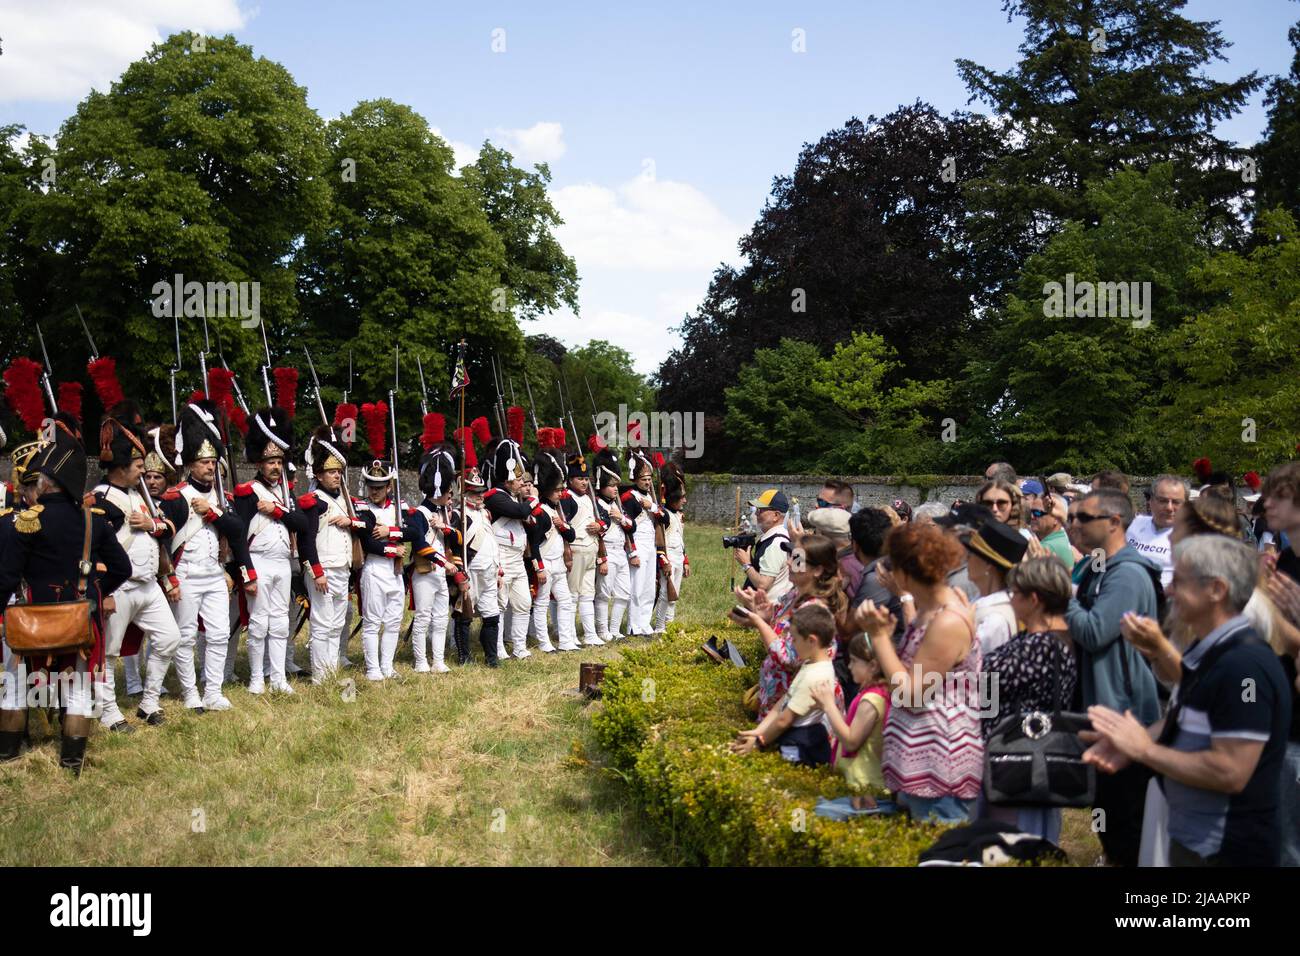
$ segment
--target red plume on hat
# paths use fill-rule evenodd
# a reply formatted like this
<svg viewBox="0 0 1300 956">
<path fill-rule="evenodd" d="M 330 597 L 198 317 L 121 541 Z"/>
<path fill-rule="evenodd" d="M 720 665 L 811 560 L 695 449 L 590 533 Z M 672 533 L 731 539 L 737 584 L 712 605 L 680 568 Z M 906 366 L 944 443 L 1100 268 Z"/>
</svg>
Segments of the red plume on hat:
<svg viewBox="0 0 1300 956">
<path fill-rule="evenodd" d="M 232 406 L 228 412 L 230 421 L 242 436 L 247 436 L 249 428 L 248 415 L 243 409 L 237 406 Z"/>
<path fill-rule="evenodd" d="M 87 370 L 102 406 L 106 411 L 115 407 L 124 400 L 124 395 L 116 373 L 116 360 L 109 356 L 102 356 L 87 363 Z"/>
<path fill-rule="evenodd" d="M 1193 470 L 1199 481 L 1203 484 L 1207 483 L 1209 477 L 1212 471 L 1212 465 L 1211 460 L 1207 457 L 1199 457 L 1193 463 Z"/>
<path fill-rule="evenodd" d="M 665 464 L 665 458 L 662 452 L 655 451 L 652 455 L 652 460 L 657 470 L 658 469 L 662 469 Z"/>
<path fill-rule="evenodd" d="M 463 448 L 463 466 L 464 470 L 478 467 L 479 463 L 475 447 L 475 437 L 473 429 L 469 427 L 458 427 L 453 433 L 456 443 Z"/>
<path fill-rule="evenodd" d="M 19 357 L 14 359 L 5 371 L 3 376 L 6 387 L 6 397 L 11 407 L 27 429 L 34 433 L 39 433 L 41 425 L 45 417 L 45 407 L 39 383 L 42 370 L 41 365 L 25 357 Z"/>
<path fill-rule="evenodd" d="M 481 416 L 474 419 L 469 426 L 471 430 L 474 440 L 481 444 L 486 445 L 491 439 L 491 428 L 488 420 L 485 416 Z"/>
<path fill-rule="evenodd" d="M 337 404 L 333 422 L 334 427 L 341 426 L 350 421 L 355 423 L 358 416 L 358 407 L 355 403 L 345 402 Z"/>
<path fill-rule="evenodd" d="M 218 407 L 228 415 L 234 407 L 233 387 L 234 375 L 233 371 L 220 367 L 213 367 L 208 369 L 207 384 L 207 394 Z"/>
<path fill-rule="evenodd" d="M 360 410 L 361 417 L 364 423 L 368 443 L 373 454 L 380 458 L 384 457 L 386 449 L 388 406 L 386 402 L 381 400 L 375 403 L 363 403 Z"/>
<path fill-rule="evenodd" d="M 58 409 L 69 413 L 78 419 L 82 419 L 82 407 L 83 385 L 78 382 L 59 382 L 57 390 Z"/>
<path fill-rule="evenodd" d="M 1243 476 L 1243 483 L 1249 487 L 1254 492 L 1259 491 L 1262 483 L 1261 479 L 1258 473 L 1252 470 L 1247 472 Z"/>
<path fill-rule="evenodd" d="M 545 450 L 554 449 L 558 447 L 563 447 L 562 443 L 557 446 L 557 434 L 558 429 L 550 427 L 542 427 L 537 430 L 537 445 L 539 450 Z"/>
<path fill-rule="evenodd" d="M 436 445 L 442 443 L 445 439 L 445 416 L 434 411 L 423 415 L 423 431 L 420 439 L 421 445 L 426 452 Z"/>
<path fill-rule="evenodd" d="M 522 444 L 524 437 L 524 409 L 519 406 L 509 406 L 507 410 L 507 437 L 517 444 Z"/>
<path fill-rule="evenodd" d="M 271 370 L 275 381 L 275 404 L 286 411 L 291 420 L 295 415 L 296 409 L 296 395 L 298 386 L 299 374 L 297 369 L 289 367 L 276 367 Z"/>
<path fill-rule="evenodd" d="M 195 403 L 203 401 L 206 399 L 205 391 L 200 390 L 194 390 L 190 395 L 188 401 L 191 403 Z"/>
<path fill-rule="evenodd" d="M 607 447 L 605 443 L 598 434 L 593 433 L 588 439 L 587 444 L 588 450 L 593 453 L 597 453 L 603 450 Z"/>
</svg>

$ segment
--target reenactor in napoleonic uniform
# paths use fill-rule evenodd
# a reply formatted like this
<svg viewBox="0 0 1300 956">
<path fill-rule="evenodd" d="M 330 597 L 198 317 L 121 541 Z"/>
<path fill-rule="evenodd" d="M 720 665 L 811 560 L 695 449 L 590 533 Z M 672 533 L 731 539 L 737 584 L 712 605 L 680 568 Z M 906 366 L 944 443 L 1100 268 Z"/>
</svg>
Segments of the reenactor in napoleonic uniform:
<svg viewBox="0 0 1300 956">
<path fill-rule="evenodd" d="M 53 440 L 42 440 L 27 469 L 34 475 L 34 503 L 0 525 L 0 608 L 7 608 L 11 597 L 25 589 L 28 603 L 38 605 L 84 600 L 90 601 L 91 645 L 87 651 L 62 654 L 49 661 L 46 655 L 29 658 L 11 653 L 0 692 L 0 759 L 12 759 L 20 755 L 26 728 L 26 709 L 40 703 L 41 693 L 33 694 L 28 670 L 45 670 L 42 686 L 51 705 L 55 693 L 62 712 L 60 765 L 80 775 L 88 739 L 95 722 L 94 675 L 104 666 L 104 616 L 112 611 L 112 593 L 131 576 L 132 563 L 106 521 L 84 499 L 87 470 L 86 452 L 76 420 L 61 413 L 52 424 Z"/>
</svg>

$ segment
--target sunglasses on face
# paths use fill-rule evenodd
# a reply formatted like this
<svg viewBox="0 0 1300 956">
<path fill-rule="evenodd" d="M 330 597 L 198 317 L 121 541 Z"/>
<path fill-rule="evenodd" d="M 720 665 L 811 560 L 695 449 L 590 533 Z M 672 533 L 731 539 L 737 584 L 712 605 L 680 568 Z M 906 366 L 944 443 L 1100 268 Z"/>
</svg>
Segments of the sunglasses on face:
<svg viewBox="0 0 1300 956">
<path fill-rule="evenodd" d="M 991 499 L 985 498 L 979 500 L 977 503 L 990 508 L 1010 508 L 1012 504 L 1012 500 L 1008 498 L 1000 499 Z"/>
<path fill-rule="evenodd" d="M 1040 509 L 1030 509 L 1030 514 L 1032 518 L 1039 519 L 1049 514 L 1045 511 Z"/>
<path fill-rule="evenodd" d="M 817 508 L 827 508 L 838 507 L 837 503 L 829 501 L 820 497 L 816 497 L 816 504 Z"/>
<path fill-rule="evenodd" d="M 1070 516 L 1070 520 L 1080 523 L 1087 524 L 1097 520 L 1113 517 L 1109 515 L 1091 514 L 1085 513 L 1080 511 Z"/>
</svg>

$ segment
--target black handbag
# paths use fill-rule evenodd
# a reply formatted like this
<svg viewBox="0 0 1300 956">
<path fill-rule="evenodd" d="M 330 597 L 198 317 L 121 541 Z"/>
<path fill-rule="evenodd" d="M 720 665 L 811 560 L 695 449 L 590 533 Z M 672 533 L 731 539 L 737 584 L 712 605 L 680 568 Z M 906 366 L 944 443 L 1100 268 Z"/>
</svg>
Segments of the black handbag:
<svg viewBox="0 0 1300 956">
<path fill-rule="evenodd" d="M 1060 690 L 1061 681 L 1059 669 L 1054 675 L 1052 695 L 1056 705 L 1054 711 L 1034 711 L 1009 716 L 998 723 L 985 745 L 984 790 L 987 801 L 994 805 L 1057 807 L 1086 807 L 1094 805 L 1096 790 L 1095 766 L 1083 762 L 1082 755 L 1089 745 L 1078 738 L 1079 731 L 1093 729 L 1087 714 L 1064 711 Z"/>
</svg>

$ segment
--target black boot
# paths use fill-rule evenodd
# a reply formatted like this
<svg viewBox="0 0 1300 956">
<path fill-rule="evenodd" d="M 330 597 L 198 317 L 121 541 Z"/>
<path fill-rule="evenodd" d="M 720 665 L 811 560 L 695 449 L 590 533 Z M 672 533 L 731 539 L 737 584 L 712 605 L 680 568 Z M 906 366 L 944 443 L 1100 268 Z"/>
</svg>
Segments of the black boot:
<svg viewBox="0 0 1300 956">
<path fill-rule="evenodd" d="M 493 668 L 498 667 L 497 648 L 497 641 L 499 622 L 499 615 L 488 618 L 483 618 L 479 637 L 480 643 L 484 651 L 486 665 Z"/>
<path fill-rule="evenodd" d="M 470 637 L 471 619 L 455 619 L 454 626 L 454 637 L 458 658 L 458 664 L 463 665 L 469 664 L 471 658 L 470 645 Z"/>
<path fill-rule="evenodd" d="M 71 770 L 74 776 L 79 777 L 84 759 L 88 738 L 84 736 L 72 736 L 64 735 L 61 740 L 60 766 L 67 769 Z"/>
<path fill-rule="evenodd" d="M 2 710 L 0 714 L 0 762 L 15 759 L 21 754 L 26 732 L 26 710 Z"/>
</svg>

